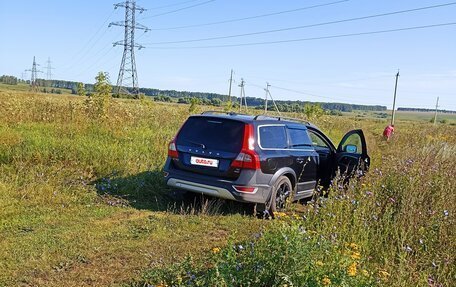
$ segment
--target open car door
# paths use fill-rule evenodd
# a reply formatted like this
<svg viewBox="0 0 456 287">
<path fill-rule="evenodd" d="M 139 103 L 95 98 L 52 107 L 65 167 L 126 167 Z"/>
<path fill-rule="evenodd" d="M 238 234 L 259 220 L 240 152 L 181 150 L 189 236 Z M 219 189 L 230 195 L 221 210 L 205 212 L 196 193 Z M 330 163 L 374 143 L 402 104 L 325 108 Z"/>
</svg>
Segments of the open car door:
<svg viewBox="0 0 456 287">
<path fill-rule="evenodd" d="M 341 174 L 344 174 L 350 177 L 355 176 L 362 176 L 368 171 L 370 164 L 370 158 L 367 153 L 367 146 L 365 138 L 362 130 L 352 130 L 345 135 L 341 141 L 337 149 L 336 157 L 336 161 L 337 167 L 340 171 Z"/>
</svg>

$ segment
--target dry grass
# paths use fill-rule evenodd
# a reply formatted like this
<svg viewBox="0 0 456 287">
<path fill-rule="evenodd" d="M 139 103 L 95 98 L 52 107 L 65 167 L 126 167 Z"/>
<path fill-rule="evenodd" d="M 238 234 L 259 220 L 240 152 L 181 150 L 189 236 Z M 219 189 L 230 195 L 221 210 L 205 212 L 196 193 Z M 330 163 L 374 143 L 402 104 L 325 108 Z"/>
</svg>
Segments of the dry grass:
<svg viewBox="0 0 456 287">
<path fill-rule="evenodd" d="M 236 205 L 210 201 L 195 205 L 175 201 L 163 183 L 161 170 L 166 154 L 167 143 L 188 115 L 188 106 L 153 103 L 149 101 L 111 100 L 106 114 L 94 117 L 84 99 L 76 96 L 35 94 L 0 89 L 0 286 L 103 286 L 142 282 L 144 275 L 191 255 L 204 260 L 215 246 L 223 249 L 229 239 L 236 242 L 247 240 L 263 227 L 267 233 L 272 223 L 241 215 L 244 210 Z M 362 252 L 360 261 L 373 275 L 385 277 L 373 280 L 371 284 L 401 286 L 450 286 L 455 282 L 455 253 L 454 215 L 456 211 L 456 127 L 448 125 L 433 126 L 426 123 L 399 122 L 394 140 L 386 144 L 380 136 L 385 122 L 378 120 L 361 120 L 354 117 L 324 117 L 313 121 L 336 141 L 352 128 L 364 128 L 372 160 L 372 171 L 360 183 L 352 185 L 348 191 L 334 189 L 328 198 L 319 198 L 305 207 L 297 205 L 293 207 L 306 219 L 293 219 L 292 226 L 297 224 L 331 242 L 336 250 L 345 248 L 345 243 L 356 243 Z M 321 252 L 316 255 L 333 264 L 341 257 Z"/>
</svg>

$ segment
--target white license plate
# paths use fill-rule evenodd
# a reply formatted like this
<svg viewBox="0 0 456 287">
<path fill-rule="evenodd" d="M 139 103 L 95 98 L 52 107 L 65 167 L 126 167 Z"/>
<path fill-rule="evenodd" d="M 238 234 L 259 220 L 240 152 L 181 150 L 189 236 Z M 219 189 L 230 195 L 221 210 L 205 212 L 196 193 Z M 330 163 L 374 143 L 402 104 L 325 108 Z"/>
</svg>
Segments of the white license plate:
<svg viewBox="0 0 456 287">
<path fill-rule="evenodd" d="M 213 167 L 218 167 L 219 161 L 214 159 L 208 159 L 206 158 L 194 157 L 192 155 L 191 160 L 191 164 L 195 165 Z"/>
</svg>

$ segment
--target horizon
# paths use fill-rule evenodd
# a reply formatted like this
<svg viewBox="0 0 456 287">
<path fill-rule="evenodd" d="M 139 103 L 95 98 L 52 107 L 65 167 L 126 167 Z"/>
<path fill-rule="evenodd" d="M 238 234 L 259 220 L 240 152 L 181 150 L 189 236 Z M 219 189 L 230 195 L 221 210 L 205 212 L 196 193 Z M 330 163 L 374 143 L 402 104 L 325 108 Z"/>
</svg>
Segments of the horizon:
<svg viewBox="0 0 456 287">
<path fill-rule="evenodd" d="M 143 0 L 137 3 L 149 10 L 138 16 L 138 21 L 152 29 L 173 28 L 165 31 L 152 30 L 145 34 L 138 33 L 137 42 L 146 44 L 146 49 L 135 51 L 140 86 L 161 90 L 228 94 L 230 70 L 234 68 L 236 81 L 232 96 L 238 96 L 240 78 L 246 79 L 246 97 L 264 98 L 266 82 L 272 83 L 271 92 L 276 100 L 287 101 L 331 102 L 392 107 L 395 74 L 400 67 L 397 107 L 434 109 L 437 96 L 440 97 L 439 110 L 456 110 L 456 58 L 453 52 L 456 48 L 456 39 L 448 36 L 456 27 L 452 25 L 386 33 L 308 40 L 314 38 L 399 29 L 443 23 L 451 23 L 456 12 L 456 3 L 447 1 L 386 1 L 361 5 L 361 1 L 287 1 L 279 3 L 253 1 L 249 3 L 234 1 L 206 1 L 177 1 L 160 9 L 166 2 L 149 3 Z M 122 39 L 123 30 L 119 27 L 108 27 L 109 22 L 123 20 L 123 9 L 113 9 L 114 2 L 108 1 L 65 3 L 55 0 L 50 0 L 38 3 L 0 2 L 0 25 L 5 39 L 10 39 L 9 45 L 0 47 L 0 74 L 13 75 L 21 79 L 23 70 L 30 69 L 34 55 L 41 65 L 40 69 L 46 72 L 46 59 L 51 57 L 54 77 L 76 82 L 93 83 L 98 70 L 110 73 L 111 82 L 115 84 L 122 55 L 122 47 L 112 47 L 112 42 Z M 236 35 L 262 32 L 370 16 L 394 12 L 398 14 L 334 24 L 249 36 Z M 214 23 L 293 10 L 297 11 L 270 16 L 210 25 L 175 29 L 179 27 Z M 303 41 L 241 46 L 258 42 L 293 41 L 299 39 Z M 229 39 L 207 40 L 202 39 L 237 36 Z M 411 12 L 398 12 L 412 9 L 423 9 Z M 30 33 L 30 24 L 38 32 Z M 234 44 L 236 47 L 214 47 Z M 441 7 L 423 8 L 445 4 Z M 244 5 L 240 12 L 239 5 Z M 187 43 L 174 42 L 195 41 Z"/>
</svg>

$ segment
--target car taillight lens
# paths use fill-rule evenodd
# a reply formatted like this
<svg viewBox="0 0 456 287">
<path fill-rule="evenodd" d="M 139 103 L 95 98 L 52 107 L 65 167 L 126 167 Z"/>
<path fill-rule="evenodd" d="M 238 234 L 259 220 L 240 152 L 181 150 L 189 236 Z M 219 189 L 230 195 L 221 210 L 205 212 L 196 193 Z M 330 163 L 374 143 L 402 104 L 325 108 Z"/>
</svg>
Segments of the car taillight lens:
<svg viewBox="0 0 456 287">
<path fill-rule="evenodd" d="M 234 189 L 239 192 L 244 193 L 256 193 L 257 189 L 256 187 L 242 186 L 233 186 Z"/>
<path fill-rule="evenodd" d="M 244 132 L 243 145 L 241 151 L 236 158 L 232 163 L 231 166 L 235 168 L 252 169 L 260 169 L 260 163 L 258 154 L 254 151 L 254 141 L 255 143 L 253 125 L 247 124 L 245 126 Z"/>
<path fill-rule="evenodd" d="M 176 148 L 176 144 L 175 144 L 174 140 L 169 143 L 168 152 L 168 156 L 172 158 L 178 158 L 178 152 Z"/>
</svg>

